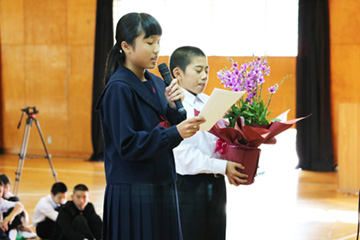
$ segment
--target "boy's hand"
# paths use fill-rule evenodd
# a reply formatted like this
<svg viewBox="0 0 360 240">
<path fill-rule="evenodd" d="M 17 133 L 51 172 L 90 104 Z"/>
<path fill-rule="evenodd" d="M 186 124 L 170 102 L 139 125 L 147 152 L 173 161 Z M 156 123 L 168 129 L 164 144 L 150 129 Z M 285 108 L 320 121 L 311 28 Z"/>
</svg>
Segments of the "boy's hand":
<svg viewBox="0 0 360 240">
<path fill-rule="evenodd" d="M 4 220 L 0 220 L 0 227 L 5 233 L 8 229 L 8 224 L 9 223 L 5 222 L 5 218 Z"/>
<path fill-rule="evenodd" d="M 174 102 L 175 100 L 179 100 L 183 101 L 184 97 L 185 97 L 184 93 L 182 89 L 179 85 L 177 79 L 173 79 L 171 83 L 165 90 L 165 95 L 169 104 L 170 107 L 174 109 L 177 109 L 175 104 Z"/>
<path fill-rule="evenodd" d="M 242 183 L 246 183 L 247 181 L 248 175 L 246 174 L 244 174 L 238 171 L 237 169 L 244 169 L 244 167 L 242 164 L 230 161 L 227 162 L 226 170 L 225 174 L 227 175 L 230 185 L 231 184 L 238 186 Z"/>
<path fill-rule="evenodd" d="M 178 131 L 182 138 L 188 138 L 194 135 L 199 129 L 199 125 L 205 122 L 206 121 L 204 117 L 198 116 L 197 116 L 183 121 L 176 126 Z"/>
</svg>

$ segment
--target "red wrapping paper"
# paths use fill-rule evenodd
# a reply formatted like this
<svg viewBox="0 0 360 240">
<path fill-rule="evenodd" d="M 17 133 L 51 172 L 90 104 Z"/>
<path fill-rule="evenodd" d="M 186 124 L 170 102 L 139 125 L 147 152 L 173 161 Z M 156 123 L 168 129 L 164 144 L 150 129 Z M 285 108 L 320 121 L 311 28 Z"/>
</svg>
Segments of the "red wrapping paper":
<svg viewBox="0 0 360 240">
<path fill-rule="evenodd" d="M 245 168 L 244 170 L 239 169 L 239 171 L 248 175 L 248 181 L 244 185 L 252 184 L 257 171 L 260 154 L 259 146 L 264 143 L 268 144 L 272 144 L 276 143 L 275 136 L 288 129 L 295 123 L 307 117 L 308 116 L 286 121 L 279 121 L 273 122 L 268 125 L 252 126 L 253 125 L 245 126 L 243 125 L 240 118 L 238 118 L 235 128 L 226 127 L 221 121 L 215 124 L 209 132 L 220 138 L 218 141 L 219 147 L 214 151 L 220 151 L 226 160 L 237 162 L 242 164 Z M 286 117 L 289 110 L 278 117 Z"/>
</svg>

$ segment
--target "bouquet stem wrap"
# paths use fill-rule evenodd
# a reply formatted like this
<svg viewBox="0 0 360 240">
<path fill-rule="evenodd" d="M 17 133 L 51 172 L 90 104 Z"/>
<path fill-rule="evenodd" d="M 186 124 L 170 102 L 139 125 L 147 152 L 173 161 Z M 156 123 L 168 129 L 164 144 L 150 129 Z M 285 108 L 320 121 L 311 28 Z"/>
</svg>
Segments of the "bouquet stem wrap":
<svg viewBox="0 0 360 240">
<path fill-rule="evenodd" d="M 258 166 L 260 155 L 261 149 L 257 148 L 248 147 L 239 145 L 228 145 L 225 152 L 224 153 L 224 157 L 226 160 L 236 162 L 242 164 L 246 168 L 242 170 L 239 169 L 241 172 L 248 175 L 248 178 L 246 183 L 242 183 L 245 185 L 249 185 L 253 183 L 255 178 Z"/>
</svg>

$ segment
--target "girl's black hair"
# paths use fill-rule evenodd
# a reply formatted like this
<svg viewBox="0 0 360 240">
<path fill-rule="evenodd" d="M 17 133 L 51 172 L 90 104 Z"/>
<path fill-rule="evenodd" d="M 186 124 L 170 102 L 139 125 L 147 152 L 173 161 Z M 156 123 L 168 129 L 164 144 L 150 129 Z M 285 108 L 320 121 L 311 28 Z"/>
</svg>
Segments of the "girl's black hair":
<svg viewBox="0 0 360 240">
<path fill-rule="evenodd" d="M 145 33 L 145 39 L 153 35 L 162 35 L 162 29 L 160 25 L 156 19 L 152 16 L 146 13 L 137 13 L 133 12 L 127 14 L 120 18 L 117 24 L 116 31 L 116 37 L 115 35 L 116 42 L 112 49 L 110 50 L 108 54 L 105 72 L 105 85 L 107 84 L 111 76 L 115 71 L 118 66 L 122 66 L 125 61 L 125 55 L 121 47 L 121 43 L 124 41 L 130 45 L 134 46 L 134 41 L 141 33 Z"/>
<path fill-rule="evenodd" d="M 176 49 L 172 54 L 169 61 L 171 75 L 175 78 L 174 74 L 173 73 L 174 68 L 179 67 L 185 74 L 186 68 L 189 64 L 190 64 L 194 57 L 206 57 L 205 53 L 199 48 L 191 46 L 184 46 Z"/>
</svg>

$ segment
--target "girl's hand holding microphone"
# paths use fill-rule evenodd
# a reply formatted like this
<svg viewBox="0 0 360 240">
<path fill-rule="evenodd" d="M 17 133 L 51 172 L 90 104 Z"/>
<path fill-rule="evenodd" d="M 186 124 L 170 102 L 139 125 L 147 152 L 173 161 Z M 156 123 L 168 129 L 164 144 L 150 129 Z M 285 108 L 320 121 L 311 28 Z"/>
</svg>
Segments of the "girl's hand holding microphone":
<svg viewBox="0 0 360 240">
<path fill-rule="evenodd" d="M 194 135 L 199 129 L 201 124 L 205 122 L 205 118 L 201 117 L 202 116 L 197 116 L 183 121 L 177 125 L 177 129 L 179 133 L 182 138 L 188 138 Z M 178 84 L 177 79 L 173 79 L 171 83 L 167 88 L 166 86 L 165 94 L 168 101 L 170 107 L 174 109 L 176 109 L 176 105 L 175 105 L 174 101 L 179 100 L 183 100 L 185 95 L 182 89 Z"/>
<path fill-rule="evenodd" d="M 183 101 L 184 97 L 185 97 L 184 93 L 182 89 L 179 85 L 177 79 L 173 79 L 170 84 L 170 85 L 166 87 L 165 91 L 165 95 L 166 97 L 170 107 L 174 109 L 177 109 L 175 102 L 177 100 Z"/>
</svg>

